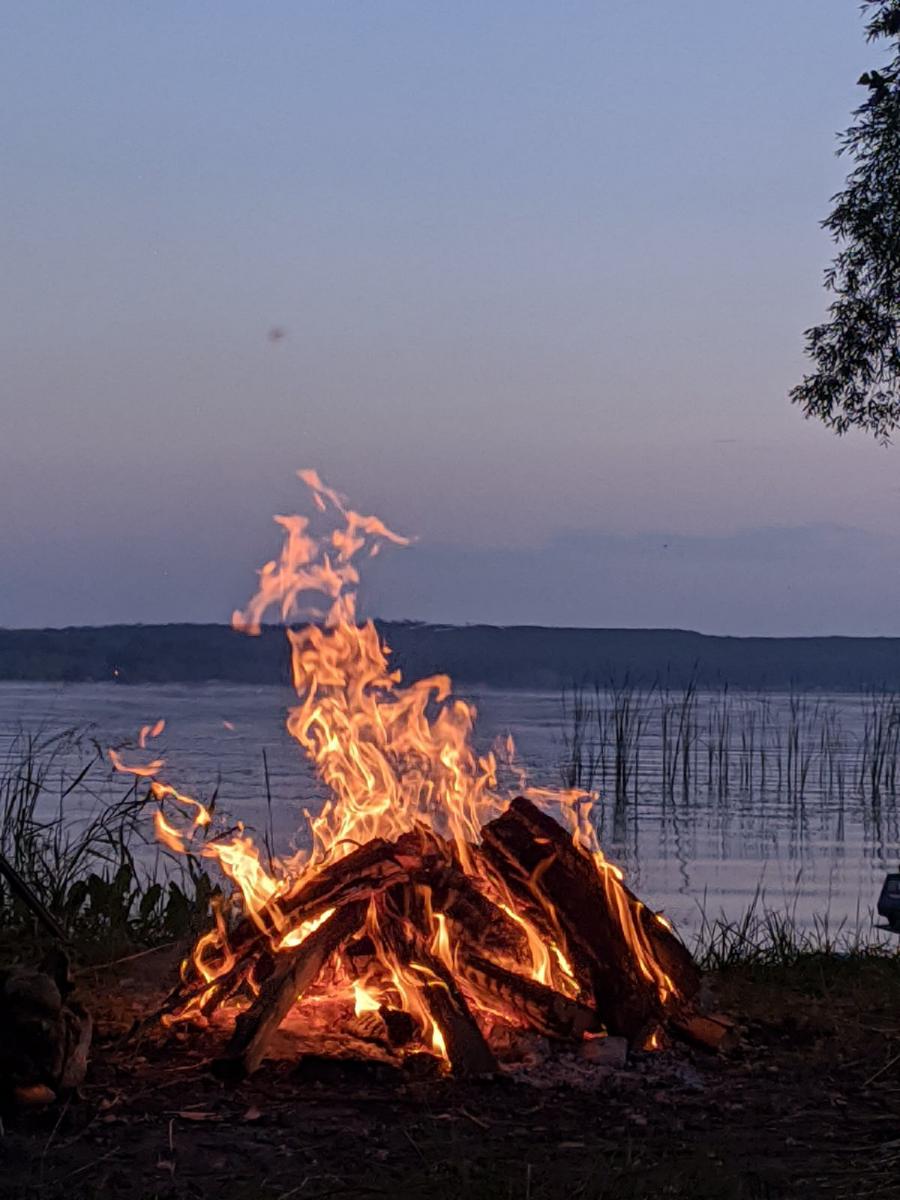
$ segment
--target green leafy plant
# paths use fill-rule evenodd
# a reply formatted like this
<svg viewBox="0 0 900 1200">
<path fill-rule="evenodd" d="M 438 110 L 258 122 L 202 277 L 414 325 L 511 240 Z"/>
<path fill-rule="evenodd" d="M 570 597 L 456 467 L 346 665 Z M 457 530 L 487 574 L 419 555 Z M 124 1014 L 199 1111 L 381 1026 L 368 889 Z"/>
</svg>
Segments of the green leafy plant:
<svg viewBox="0 0 900 1200">
<path fill-rule="evenodd" d="M 154 802 L 134 785 L 123 795 L 110 799 L 104 794 L 105 770 L 101 749 L 74 730 L 50 736 L 21 735 L 12 745 L 8 765 L 0 779 L 0 852 L 40 903 L 61 924 L 82 958 L 101 957 L 186 937 L 207 921 L 212 901 L 221 892 L 194 858 L 174 858 L 148 843 L 149 808 Z M 0 881 L 0 941 L 10 953 L 46 936 L 29 907 L 4 881 Z"/>
</svg>

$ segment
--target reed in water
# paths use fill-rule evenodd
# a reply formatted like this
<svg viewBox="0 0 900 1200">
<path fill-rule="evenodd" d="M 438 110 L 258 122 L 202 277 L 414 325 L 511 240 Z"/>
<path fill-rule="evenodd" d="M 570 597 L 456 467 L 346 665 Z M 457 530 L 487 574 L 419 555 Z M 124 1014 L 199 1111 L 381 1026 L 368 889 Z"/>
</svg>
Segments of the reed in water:
<svg viewBox="0 0 900 1200">
<path fill-rule="evenodd" d="M 573 686 L 562 694 L 563 725 L 561 775 L 565 785 L 604 792 L 619 805 L 637 800 L 643 788 L 686 805 L 699 798 L 777 794 L 801 806 L 814 795 L 839 804 L 850 795 L 863 802 L 876 821 L 885 809 L 896 812 L 900 761 L 900 694 L 878 691 L 836 699 L 801 692 L 752 695 L 723 688 L 713 693 L 699 691 L 693 683 L 679 689 L 667 685 L 639 688 L 626 682 L 605 687 L 598 684 Z"/>
</svg>

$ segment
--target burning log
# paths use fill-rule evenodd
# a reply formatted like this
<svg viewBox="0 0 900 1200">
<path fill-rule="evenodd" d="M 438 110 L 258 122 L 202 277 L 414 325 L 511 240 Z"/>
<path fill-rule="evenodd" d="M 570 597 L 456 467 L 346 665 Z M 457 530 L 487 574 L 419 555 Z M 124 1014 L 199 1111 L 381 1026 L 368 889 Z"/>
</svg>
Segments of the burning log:
<svg viewBox="0 0 900 1200">
<path fill-rule="evenodd" d="M 460 1077 L 482 1076 L 497 1073 L 498 1064 L 482 1032 L 472 1016 L 467 1004 L 452 975 L 439 960 L 426 953 L 417 955 L 418 961 L 409 965 L 421 972 L 420 994 L 432 1017 L 442 1033 L 448 1057 L 453 1073 Z"/>
<path fill-rule="evenodd" d="M 362 898 L 366 899 L 392 885 L 407 880 L 413 871 L 423 869 L 426 843 L 416 834 L 409 834 L 392 843 L 380 838 L 374 838 L 346 856 L 324 867 L 310 880 L 291 893 L 274 901 L 271 912 L 264 909 L 261 916 L 271 921 L 271 934 L 277 939 L 279 930 L 288 922 L 294 926 L 316 917 L 329 908 L 338 907 Z M 262 935 L 259 924 L 246 916 L 232 932 L 229 941 L 233 951 L 238 952 Z"/>
<path fill-rule="evenodd" d="M 459 1077 L 485 1076 L 498 1071 L 497 1062 L 450 970 L 424 944 L 423 933 L 416 920 L 422 913 L 421 897 L 410 888 L 394 888 L 389 896 L 381 898 L 379 905 L 379 935 L 386 949 L 402 967 L 406 976 L 414 980 L 419 998 L 440 1032 L 453 1073 Z"/>
<path fill-rule="evenodd" d="M 330 956 L 357 932 L 364 922 L 367 905 L 361 900 L 338 910 L 294 948 L 280 952 L 274 972 L 264 984 L 251 1006 L 237 1018 L 234 1031 L 224 1056 L 216 1065 L 217 1073 L 228 1080 L 237 1081 L 255 1072 L 264 1057 L 268 1039 L 278 1028 L 293 1005 L 315 981 Z"/>
<path fill-rule="evenodd" d="M 455 936 L 482 953 L 503 958 L 513 962 L 527 961 L 529 954 L 528 940 L 522 926 L 512 919 L 479 889 L 475 881 L 464 873 L 460 865 L 456 862 L 436 870 L 426 881 L 432 892 L 432 904 L 434 909 L 443 913 L 453 925 Z M 477 858 L 481 851 L 474 847 L 469 850 Z"/>
<path fill-rule="evenodd" d="M 284 930 L 316 917 L 328 909 L 364 900 L 395 884 L 408 881 L 411 871 L 424 869 L 425 859 L 415 849 L 425 843 L 414 833 L 393 842 L 374 838 L 346 856 L 324 867 L 311 879 L 286 896 L 280 897 L 267 909 L 263 909 L 256 920 L 245 915 L 228 934 L 228 948 L 234 959 L 230 967 L 213 981 L 197 977 L 195 967 L 189 980 L 176 986 L 152 1019 L 180 1010 L 193 999 L 205 996 L 201 1011 L 207 1014 L 237 991 L 252 970 L 257 981 L 264 978 L 274 966 L 269 947 L 270 940 L 278 941 Z"/>
<path fill-rule="evenodd" d="M 485 958 L 475 955 L 464 955 L 460 962 L 460 969 L 466 981 L 475 993 L 489 1004 L 498 1000 L 519 1015 L 529 1027 L 549 1038 L 565 1040 L 580 1040 L 585 1032 L 597 1030 L 599 1022 L 594 1010 L 544 985 L 508 970 Z"/>
<path fill-rule="evenodd" d="M 541 910 L 544 923 L 558 936 L 582 984 L 588 987 L 597 1010 L 610 1032 L 634 1040 L 652 1023 L 661 1021 L 668 1000 L 691 995 L 696 989 L 699 974 L 688 953 L 667 927 L 663 926 L 609 870 L 603 875 L 588 855 L 576 847 L 561 825 L 522 796 L 514 800 L 505 813 L 483 827 L 483 851 L 510 888 L 532 909 Z"/>
<path fill-rule="evenodd" d="M 678 992 L 683 1001 L 689 1001 L 696 995 L 701 983 L 701 972 L 689 950 L 671 928 L 670 924 L 642 902 L 621 880 L 620 887 L 627 898 L 630 910 L 635 913 L 645 937 L 649 943 L 656 961 L 675 983 Z"/>
</svg>

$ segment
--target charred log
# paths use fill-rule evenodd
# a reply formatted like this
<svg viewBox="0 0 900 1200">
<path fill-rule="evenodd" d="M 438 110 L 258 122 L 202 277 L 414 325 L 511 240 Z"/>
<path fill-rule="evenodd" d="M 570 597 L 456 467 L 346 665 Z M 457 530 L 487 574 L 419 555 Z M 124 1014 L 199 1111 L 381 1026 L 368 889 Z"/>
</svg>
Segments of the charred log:
<svg viewBox="0 0 900 1200">
<path fill-rule="evenodd" d="M 396 1048 L 402 1048 L 408 1045 L 417 1035 L 420 1031 L 418 1023 L 412 1015 L 402 1010 L 382 1005 L 379 1010 L 379 1015 L 385 1029 L 389 1043 Z"/>
<path fill-rule="evenodd" d="M 396 958 L 408 977 L 414 979 L 417 991 L 425 1007 L 441 1033 L 453 1074 L 461 1078 L 494 1074 L 498 1069 L 497 1062 L 450 971 L 427 948 L 422 930 L 417 925 L 416 919 L 421 913 L 421 898 L 410 888 L 396 888 L 389 897 L 383 897 L 379 907 L 379 934 L 387 951 Z"/>
<path fill-rule="evenodd" d="M 644 918 L 645 907 L 610 875 L 602 876 L 589 856 L 577 848 L 560 825 L 526 799 L 519 796 L 503 815 L 483 827 L 483 851 L 504 880 L 528 905 L 542 909 L 545 921 L 553 928 L 581 981 L 589 986 L 597 1012 L 611 1033 L 634 1039 L 652 1022 L 662 1018 L 666 1004 L 653 970 L 655 963 L 671 981 L 671 991 L 683 997 L 695 991 L 698 975 L 690 957 L 671 932 L 650 915 Z M 656 950 L 665 945 L 665 965 Z"/>
<path fill-rule="evenodd" d="M 224 1056 L 216 1065 L 217 1074 L 231 1081 L 237 1081 L 256 1071 L 264 1057 L 268 1039 L 280 1025 L 295 1002 L 313 983 L 332 954 L 357 932 L 364 922 L 367 904 L 359 901 L 342 907 L 305 938 L 298 947 L 280 952 L 275 970 L 263 986 L 250 1008 L 237 1018 L 235 1029 Z"/>
<path fill-rule="evenodd" d="M 551 988 L 506 969 L 489 960 L 476 955 L 463 955 L 460 960 L 460 970 L 475 994 L 487 1003 L 498 1000 L 518 1014 L 527 1026 L 546 1037 L 565 1040 L 580 1040 L 585 1032 L 596 1031 L 599 1025 L 597 1014 L 593 1009 L 567 997 Z"/>
</svg>

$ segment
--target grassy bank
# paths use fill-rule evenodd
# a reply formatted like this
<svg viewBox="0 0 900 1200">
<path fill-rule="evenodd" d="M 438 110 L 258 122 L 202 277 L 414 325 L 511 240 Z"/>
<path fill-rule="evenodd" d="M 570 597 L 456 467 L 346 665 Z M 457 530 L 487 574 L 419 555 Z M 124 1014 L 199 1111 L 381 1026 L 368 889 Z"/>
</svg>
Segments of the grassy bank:
<svg viewBox="0 0 900 1200">
<path fill-rule="evenodd" d="M 75 955 L 83 962 L 97 961 L 187 936 L 206 920 L 214 887 L 208 875 L 191 859 L 174 860 L 152 842 L 151 803 L 139 782 L 115 792 L 101 747 L 77 730 L 51 735 L 21 734 L 11 743 L 0 779 L 0 853 L 31 894 L 65 933 Z M 6 958 L 34 957 L 52 935 L 7 877 L 0 878 L 0 953 Z"/>
<path fill-rule="evenodd" d="M 217 885 L 195 859 L 170 855 L 153 840 L 151 819 L 154 803 L 139 780 L 127 787 L 110 778 L 103 748 L 83 732 L 72 730 L 50 735 L 20 734 L 9 747 L 0 774 L 0 852 L 43 907 L 60 923 L 78 958 L 87 964 L 187 937 L 203 926 Z M 760 893 L 737 921 L 705 914 L 692 948 L 706 970 L 736 967 L 787 967 L 805 959 L 834 956 L 851 961 L 882 958 L 894 952 L 894 945 L 874 944 L 863 928 L 832 928 L 824 920 L 811 929 L 799 926 L 789 911 L 767 909 Z M 48 932 L 6 880 L 0 877 L 0 956 L 33 957 L 48 940 Z M 629 707 L 625 702 L 616 720 L 627 727 Z M 584 730 L 589 709 L 582 711 L 574 730 Z"/>
</svg>

